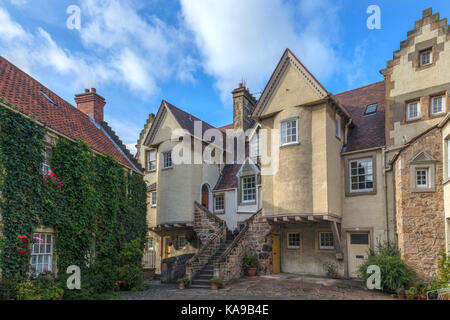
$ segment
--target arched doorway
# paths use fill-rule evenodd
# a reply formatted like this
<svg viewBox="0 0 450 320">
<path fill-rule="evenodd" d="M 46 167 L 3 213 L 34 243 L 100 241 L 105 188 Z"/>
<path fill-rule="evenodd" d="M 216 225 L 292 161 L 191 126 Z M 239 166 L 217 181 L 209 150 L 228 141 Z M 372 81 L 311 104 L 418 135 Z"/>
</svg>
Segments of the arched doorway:
<svg viewBox="0 0 450 320">
<path fill-rule="evenodd" d="M 206 184 L 205 183 L 202 187 L 201 194 L 201 203 L 205 208 L 209 210 L 209 201 L 210 189 L 208 185 Z"/>
</svg>

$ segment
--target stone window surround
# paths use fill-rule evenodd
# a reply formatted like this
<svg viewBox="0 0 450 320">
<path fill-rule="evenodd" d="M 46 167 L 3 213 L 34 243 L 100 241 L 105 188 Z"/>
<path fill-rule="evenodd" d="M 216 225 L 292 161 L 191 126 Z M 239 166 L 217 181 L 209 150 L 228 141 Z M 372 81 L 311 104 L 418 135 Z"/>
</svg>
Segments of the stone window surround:
<svg viewBox="0 0 450 320">
<path fill-rule="evenodd" d="M 299 117 L 293 117 L 285 119 L 284 119 L 280 121 L 280 148 L 283 148 L 300 144 L 299 139 Z M 296 120 L 296 141 L 291 142 L 283 144 L 282 128 L 282 124 L 285 122 L 292 121 Z"/>
<path fill-rule="evenodd" d="M 422 116 L 421 111 L 421 103 L 420 98 L 415 98 L 417 99 L 406 101 L 405 104 L 405 121 L 409 123 L 415 121 L 421 120 Z M 417 117 L 411 118 L 409 118 L 409 106 L 417 103 Z"/>
<path fill-rule="evenodd" d="M 165 162 L 165 156 L 168 154 L 170 154 L 171 157 L 172 151 L 170 150 L 165 152 L 164 151 L 161 155 L 162 159 L 161 163 L 162 161 L 162 170 L 168 170 L 173 168 L 173 164 L 172 159 L 170 160 L 171 164 L 171 165 L 166 167 L 165 164 L 166 160 Z"/>
<path fill-rule="evenodd" d="M 321 228 L 315 230 L 315 248 L 316 252 L 321 253 L 335 253 L 336 251 L 335 247 L 331 249 L 324 249 L 320 248 L 320 234 L 323 233 L 333 233 L 331 229 Z M 334 238 L 334 235 L 333 236 Z"/>
<path fill-rule="evenodd" d="M 239 205 L 253 205 L 257 203 L 258 197 L 258 179 L 257 175 L 246 175 L 246 176 L 239 177 L 239 187 L 238 185 L 239 193 Z M 246 178 L 252 177 L 254 176 L 255 180 L 255 200 L 245 201 L 243 199 L 243 179 Z"/>
<path fill-rule="evenodd" d="M 226 207 L 225 198 L 225 193 L 216 193 L 214 194 L 213 195 L 213 212 L 217 214 L 225 214 L 225 205 Z M 223 197 L 223 209 L 221 210 L 216 210 L 215 201 L 217 197 Z"/>
<path fill-rule="evenodd" d="M 429 114 L 430 118 L 439 117 L 443 116 L 446 113 L 447 109 L 447 92 L 443 91 L 445 92 L 440 92 L 429 96 Z M 443 103 L 442 108 L 443 108 L 442 112 L 436 113 L 432 113 L 432 109 L 433 107 L 432 102 L 433 104 L 433 99 L 438 98 L 440 97 L 443 97 Z"/>
<path fill-rule="evenodd" d="M 348 197 L 358 196 L 371 195 L 377 195 L 377 163 L 376 158 L 377 154 L 376 150 L 371 152 L 367 152 L 349 155 L 344 158 L 344 162 L 345 162 L 344 166 L 345 182 L 345 196 Z M 349 165 L 351 161 L 363 159 L 367 159 L 368 158 L 372 158 L 373 178 L 373 190 L 365 192 L 352 192 L 350 189 L 350 176 Z"/>
<path fill-rule="evenodd" d="M 428 160 L 424 161 L 409 161 L 410 169 L 410 187 L 412 193 L 431 193 L 436 191 L 436 187 L 435 183 L 436 179 L 435 177 L 436 173 L 436 160 Z M 417 187 L 416 182 L 416 171 L 422 169 L 428 169 L 428 187 Z"/>
<path fill-rule="evenodd" d="M 152 190 L 150 193 L 150 202 L 152 208 L 153 206 L 153 208 L 157 206 L 157 192 L 156 190 Z M 155 198 L 153 198 L 153 194 L 155 194 Z"/>
</svg>

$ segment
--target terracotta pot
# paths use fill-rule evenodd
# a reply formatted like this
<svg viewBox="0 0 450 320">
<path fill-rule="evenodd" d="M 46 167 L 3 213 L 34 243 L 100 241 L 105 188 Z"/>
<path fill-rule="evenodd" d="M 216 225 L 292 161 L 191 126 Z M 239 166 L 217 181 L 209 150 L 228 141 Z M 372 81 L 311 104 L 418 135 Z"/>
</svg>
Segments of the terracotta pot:
<svg viewBox="0 0 450 320">
<path fill-rule="evenodd" d="M 413 296 L 408 294 L 406 296 L 407 301 L 408 300 L 413 300 Z"/>
<path fill-rule="evenodd" d="M 250 268 L 246 270 L 248 271 L 247 272 L 249 276 L 255 276 L 256 274 L 256 270 L 258 269 L 254 268 Z"/>
<path fill-rule="evenodd" d="M 406 298 L 406 296 L 404 292 L 400 292 L 397 294 L 398 298 L 398 299 L 402 299 L 402 300 Z"/>
<path fill-rule="evenodd" d="M 420 297 L 421 300 L 427 300 L 427 296 L 425 294 L 421 294 Z"/>
<path fill-rule="evenodd" d="M 184 290 L 185 289 L 185 285 L 184 282 L 180 282 L 179 284 L 179 288 L 180 290 Z"/>
<path fill-rule="evenodd" d="M 211 283 L 211 289 L 214 290 L 218 290 L 218 287 L 216 283 Z"/>
</svg>

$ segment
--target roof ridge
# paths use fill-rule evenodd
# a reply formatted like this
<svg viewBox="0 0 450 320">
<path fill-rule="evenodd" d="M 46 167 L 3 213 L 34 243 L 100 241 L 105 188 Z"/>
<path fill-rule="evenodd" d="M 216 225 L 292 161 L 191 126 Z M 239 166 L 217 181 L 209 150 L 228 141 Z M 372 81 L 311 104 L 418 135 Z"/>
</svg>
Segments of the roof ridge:
<svg viewBox="0 0 450 320">
<path fill-rule="evenodd" d="M 333 95 L 336 96 L 352 92 L 358 90 L 383 83 L 384 83 L 384 80 L 382 80 L 377 82 L 376 82 L 366 85 L 352 89 L 335 94 Z"/>
</svg>

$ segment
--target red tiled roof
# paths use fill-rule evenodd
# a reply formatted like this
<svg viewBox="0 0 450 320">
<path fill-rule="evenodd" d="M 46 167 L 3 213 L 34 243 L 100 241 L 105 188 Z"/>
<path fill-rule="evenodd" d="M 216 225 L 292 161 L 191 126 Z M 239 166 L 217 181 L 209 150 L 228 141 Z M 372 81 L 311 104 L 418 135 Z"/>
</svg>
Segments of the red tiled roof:
<svg viewBox="0 0 450 320">
<path fill-rule="evenodd" d="M 230 130 L 234 129 L 234 124 L 232 124 L 234 123 L 230 124 L 217 128 L 220 130 L 226 133 L 226 130 Z"/>
<path fill-rule="evenodd" d="M 133 168 L 133 166 L 121 152 L 116 147 L 100 128 L 98 128 L 89 118 L 86 114 L 80 111 L 27 74 L 0 56 L 0 98 L 15 106 L 22 114 L 31 115 L 38 121 L 52 129 L 72 139 L 80 139 L 84 141 L 94 150 L 111 156 L 124 165 Z M 45 98 L 41 91 L 53 100 L 56 105 L 54 105 Z"/>
<path fill-rule="evenodd" d="M 383 81 L 334 95 L 349 113 L 353 120 L 353 126 L 350 130 L 348 137 L 346 152 L 361 150 L 384 146 L 385 144 L 385 83 Z M 367 106 L 373 104 L 378 104 L 378 106 L 376 114 L 365 116 L 364 114 Z"/>
<path fill-rule="evenodd" d="M 223 169 L 221 177 L 220 176 L 219 181 L 214 189 L 215 191 L 222 190 L 237 188 L 238 181 L 236 176 L 242 166 L 242 164 L 231 164 L 229 165 L 225 165 L 224 169 Z"/>
</svg>

